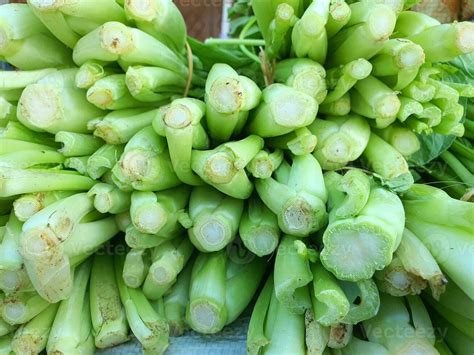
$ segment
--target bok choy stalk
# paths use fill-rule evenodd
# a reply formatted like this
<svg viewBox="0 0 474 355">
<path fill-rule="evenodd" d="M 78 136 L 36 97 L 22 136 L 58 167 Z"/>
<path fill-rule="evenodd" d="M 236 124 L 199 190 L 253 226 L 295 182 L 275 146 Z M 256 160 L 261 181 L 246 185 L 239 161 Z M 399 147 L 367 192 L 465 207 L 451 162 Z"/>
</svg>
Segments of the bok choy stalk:
<svg viewBox="0 0 474 355">
<path fill-rule="evenodd" d="M 154 191 L 159 191 L 180 185 L 181 183 L 173 170 L 165 138 L 157 135 L 152 126 L 148 126 L 135 134 L 126 145 L 124 151 L 119 160 L 112 169 L 114 183 L 123 190 Z"/>
<path fill-rule="evenodd" d="M 288 59 L 278 62 L 275 67 L 274 80 L 285 84 L 311 96 L 320 104 L 325 100 L 327 94 L 326 81 L 326 71 L 322 65 L 309 59 L 298 58 L 300 59 Z"/>
<path fill-rule="evenodd" d="M 150 264 L 150 258 L 149 251 L 152 249 L 130 249 L 127 254 L 124 263 L 123 271 L 122 275 L 124 282 L 128 287 L 132 288 L 136 288 L 140 287 L 143 283 L 148 272 Z"/>
<path fill-rule="evenodd" d="M 206 132 L 200 121 L 206 112 L 206 106 L 203 102 L 196 99 L 188 98 L 175 99 L 168 107 L 160 110 L 153 122 L 153 127 L 158 134 L 166 138 L 173 168 L 180 180 L 185 183 L 191 185 L 200 185 L 204 183 L 198 176 L 194 174 L 191 167 L 192 153 L 192 149 L 209 149 L 210 142 Z"/>
<path fill-rule="evenodd" d="M 23 257 L 26 268 L 33 284 L 40 295 L 46 299 L 53 302 L 66 298 L 71 291 L 72 285 L 72 275 L 71 268 L 74 264 L 74 259 L 79 260 L 85 256 L 92 254 L 99 246 L 117 233 L 117 228 L 112 217 L 97 221 L 81 223 L 82 218 L 94 210 L 92 200 L 86 193 L 81 193 L 70 196 L 51 204 L 30 218 L 23 226 L 23 233 L 20 239 L 20 252 Z"/>
<path fill-rule="evenodd" d="M 0 270 L 4 270 L 13 271 L 21 269 L 23 261 L 18 249 L 20 240 L 20 236 L 22 231 L 22 223 L 18 219 L 13 211 L 12 211 L 5 226 L 3 238 L 0 244 Z"/>
<path fill-rule="evenodd" d="M 323 103 L 319 106 L 319 110 L 318 112 L 323 114 L 337 116 L 343 116 L 348 115 L 351 110 L 351 96 L 348 92 L 338 99 L 332 102 L 328 103 Z"/>
<path fill-rule="evenodd" d="M 103 78 L 107 76 L 115 73 L 115 70 L 104 66 L 100 63 L 96 61 L 89 61 L 81 65 L 78 70 L 75 77 L 75 84 L 78 88 L 83 89 L 89 89 L 94 83 Z"/>
<path fill-rule="evenodd" d="M 402 298 L 381 294 L 381 299 L 380 310 L 376 316 L 363 322 L 364 329 L 370 342 L 374 342 L 382 345 L 388 349 L 390 353 L 410 353 L 439 354 L 434 347 L 434 331 L 428 313 L 419 297 L 415 296 L 411 296 L 407 298 L 409 304 L 405 304 Z"/>
<path fill-rule="evenodd" d="M 399 290 L 403 292 L 407 287 L 413 290 L 414 285 L 417 292 L 416 285 L 424 282 L 429 284 L 433 298 L 439 300 L 441 295 L 445 292 L 447 281 L 435 259 L 426 246 L 418 239 L 416 235 L 409 230 L 405 228 L 402 239 L 399 247 L 395 253 L 395 257 L 399 262 L 399 266 L 398 271 L 394 270 L 392 277 L 385 278 L 391 287 L 391 289 L 395 291 Z M 411 293 L 406 293 L 402 295 L 413 294 Z"/>
<path fill-rule="evenodd" d="M 181 336 L 188 329 L 188 325 L 186 323 L 186 308 L 189 301 L 189 291 L 192 271 L 194 263 L 194 257 L 192 257 L 186 264 L 183 270 L 178 274 L 176 282 L 165 295 L 163 299 L 164 314 L 168 322 L 171 336 Z"/>
<path fill-rule="evenodd" d="M 305 339 L 305 315 L 292 313 L 282 304 L 281 304 L 276 296 L 273 285 L 273 275 L 270 275 L 265 285 L 258 298 L 253 310 L 249 325 L 247 337 L 247 351 L 249 355 L 266 354 L 280 354 L 282 353 L 300 355 L 306 354 Z"/>
<path fill-rule="evenodd" d="M 199 254 L 194 264 L 192 272 L 189 293 L 189 301 L 186 312 L 186 318 L 187 322 L 193 330 L 206 334 L 212 334 L 221 330 L 226 325 L 235 321 L 248 305 L 255 293 L 266 269 L 264 259 L 255 257 L 251 260 L 232 258 L 226 254 L 226 251 L 222 250 L 217 252 Z"/>
<path fill-rule="evenodd" d="M 34 289 L 24 266 L 20 269 L 14 270 L 0 270 L 0 290 L 1 290 L 8 294 L 19 292 L 30 292 L 34 291 Z"/>
<path fill-rule="evenodd" d="M 248 78 L 240 75 L 227 64 L 215 64 L 210 70 L 206 81 L 205 90 L 206 114 L 206 121 L 210 137 L 217 142 L 226 142 L 232 137 L 239 134 L 243 128 L 247 120 L 250 111 L 259 104 L 261 96 L 261 91 L 255 82 Z"/>
<path fill-rule="evenodd" d="M 6 139 L 16 141 L 22 141 L 28 143 L 43 145 L 54 149 L 59 148 L 59 144 L 55 142 L 54 138 L 51 134 L 47 133 L 41 133 L 32 131 L 19 122 L 17 121 L 9 121 L 1 131 L 0 135 L 2 139 Z M 25 145 L 24 150 L 28 150 Z"/>
<path fill-rule="evenodd" d="M 438 305 L 443 307 L 445 313 L 448 312 L 458 315 L 470 320 L 474 320 L 474 311 L 472 307 L 474 301 L 469 298 L 452 280 L 449 280 L 446 286 L 446 291 L 442 294 L 437 302 Z M 430 297 L 423 293 L 423 297 Z"/>
<path fill-rule="evenodd" d="M 253 253 L 261 257 L 265 255 L 270 255 L 278 246 L 280 235 L 280 230 L 278 226 L 278 221 L 276 216 L 260 199 L 257 194 L 253 194 L 247 202 L 239 226 L 239 234 L 242 241 L 247 248 Z"/>
<path fill-rule="evenodd" d="M 360 157 L 366 148 L 370 135 L 370 127 L 366 120 L 360 116 L 352 114 L 345 116 L 327 116 L 324 120 L 316 119 L 308 128 L 317 138 L 318 143 L 313 154 L 316 158 L 324 170 L 332 170 L 341 168 Z"/>
<path fill-rule="evenodd" d="M 142 233 L 136 229 L 131 223 L 125 230 L 125 240 L 128 246 L 133 249 L 144 249 L 153 248 L 162 244 L 171 238 L 177 237 L 176 235 L 166 236 L 167 237 L 153 235 Z M 142 268 L 142 266 L 139 267 Z"/>
<path fill-rule="evenodd" d="M 105 110 L 115 110 L 149 106 L 147 104 L 137 100 L 129 93 L 125 80 L 125 74 L 113 74 L 96 81 L 87 91 L 87 101 L 99 108 Z"/>
<path fill-rule="evenodd" d="M 72 65 L 70 50 L 54 38 L 53 38 L 48 30 L 36 17 L 29 6 L 25 4 L 3 4 L 0 11 L 0 57 L 21 70 L 32 70 L 55 67 L 67 67 Z"/>
<path fill-rule="evenodd" d="M 118 231 L 116 226 L 114 217 L 110 216 L 102 219 L 91 222 L 86 222 L 78 224 L 72 234 L 63 242 L 58 243 L 54 240 L 49 239 L 45 241 L 39 242 L 31 239 L 38 238 L 33 232 L 29 232 L 23 239 L 28 239 L 20 246 L 27 270 L 33 284 L 41 296 L 52 302 L 68 297 L 68 285 L 72 283 L 73 273 L 70 269 L 90 255 L 94 253 L 103 244 L 114 236 Z M 51 243 L 45 249 L 43 243 Z"/>
<path fill-rule="evenodd" d="M 385 128 L 395 121 L 401 105 L 400 101 L 397 96 L 397 93 L 384 84 L 383 82 L 372 76 L 368 76 L 368 77 L 357 82 L 351 92 L 351 109 L 356 113 L 375 120 L 376 126 L 378 128 Z"/>
<path fill-rule="evenodd" d="M 193 150 L 191 160 L 191 166 L 193 170 L 203 181 L 224 193 L 235 198 L 242 199 L 247 199 L 251 194 L 253 190 L 253 185 L 246 173 L 245 168 L 263 147 L 264 143 L 263 139 L 256 135 L 251 135 L 241 140 L 229 142 L 222 144 L 211 150 Z"/>
<path fill-rule="evenodd" d="M 56 353 L 63 354 L 70 353 L 93 354 L 95 350 L 91 317 L 90 301 L 88 291 L 88 287 L 91 268 L 91 261 L 86 261 L 76 269 L 73 287 L 69 298 L 61 302 L 51 329 L 46 348 L 47 352 L 52 354 Z"/>
<path fill-rule="evenodd" d="M 431 101 L 434 97 L 436 92 L 436 88 L 432 85 L 427 83 L 424 83 L 418 80 L 414 80 L 402 90 L 402 94 L 406 97 L 419 102 L 419 103 L 423 103 Z"/>
<path fill-rule="evenodd" d="M 275 149 L 272 153 L 267 150 L 263 149 L 259 151 L 246 167 L 247 171 L 252 174 L 253 178 L 269 178 L 273 173 L 280 165 L 284 159 L 283 152 L 279 149 Z M 292 143 L 288 143 L 288 147 L 292 147 Z M 297 138 L 295 138 L 296 143 Z"/>
<path fill-rule="evenodd" d="M 290 0 L 270 2 L 265 1 L 261 0 L 257 0 L 251 3 L 252 9 L 256 17 L 259 29 L 264 39 L 267 41 L 271 33 L 270 26 L 276 12 L 276 10 L 281 3 L 285 3 L 292 7 L 294 14 L 299 17 L 301 16 L 304 10 L 304 5 L 301 1 L 297 0 Z"/>
<path fill-rule="evenodd" d="M 358 2 L 350 5 L 351 11 L 351 16 L 349 21 L 344 28 L 331 38 L 329 42 L 327 66 L 332 67 L 348 63 L 359 58 L 369 59 L 375 55 L 380 50 L 395 28 L 396 18 L 396 14 L 388 5 L 365 2 Z M 358 45 L 354 46 L 355 42 Z"/>
<path fill-rule="evenodd" d="M 278 247 L 274 270 L 274 276 L 275 294 L 279 302 L 292 313 L 303 314 L 306 310 L 311 308 L 311 300 L 308 285 L 313 280 L 313 275 L 310 266 L 310 261 L 314 262 L 316 258 L 316 254 L 314 250 L 309 248 L 300 240 L 288 235 L 284 235 Z"/>
<path fill-rule="evenodd" d="M 427 286 L 427 282 L 423 278 L 416 274 L 412 273 L 405 269 L 405 268 L 397 255 L 394 255 L 391 263 L 386 268 L 381 271 L 377 271 L 374 276 L 380 291 L 397 297 L 420 294 Z"/>
<path fill-rule="evenodd" d="M 159 314 L 158 314 L 140 289 L 130 288 L 125 285 L 122 276 L 124 260 L 123 256 L 115 256 L 115 273 L 120 294 L 121 301 L 124 306 L 127 318 L 130 328 L 135 336 L 141 344 L 143 348 L 144 354 L 160 354 L 164 353 L 168 346 L 169 342 L 168 336 L 169 332 L 169 327 L 165 319 Z"/>
<path fill-rule="evenodd" d="M 24 194 L 54 191 L 77 191 L 86 190 L 93 186 L 95 182 L 88 177 L 70 171 L 51 169 L 22 169 L 0 168 L 0 197 L 6 197 Z"/>
<path fill-rule="evenodd" d="M 178 274 L 184 269 L 194 250 L 193 245 L 185 235 L 181 237 L 175 238 L 155 248 L 151 252 L 151 265 L 143 285 L 143 292 L 148 299 L 152 300 L 156 300 L 162 297 L 173 285 L 176 281 Z"/>
<path fill-rule="evenodd" d="M 360 58 L 345 64 L 328 70 L 327 75 L 327 81 L 329 92 L 323 103 L 327 104 L 333 102 L 341 98 L 345 94 L 360 80 L 367 78 L 370 74 L 372 70 L 372 64 L 368 61 L 362 58 Z"/>
<path fill-rule="evenodd" d="M 184 92 L 186 85 L 186 79 L 170 70 L 158 67 L 131 66 L 126 70 L 125 81 L 128 89 L 131 95 L 137 100 L 144 102 L 151 102 L 162 101 L 168 98 L 171 93 L 181 94 Z"/>
<path fill-rule="evenodd" d="M 393 253 L 397 248 L 402 237 L 405 216 L 402 203 L 396 194 L 374 184 L 364 172 L 354 169 L 348 172 L 343 176 L 335 172 L 330 172 L 325 175 L 325 183 L 329 193 L 329 225 L 323 235 L 324 248 L 321 253 L 321 260 L 324 266 L 335 275 L 338 279 L 350 281 L 357 281 L 370 278 L 376 270 L 381 270 L 391 262 Z"/>
<path fill-rule="evenodd" d="M 121 66 L 125 68 L 131 65 L 149 65 L 169 69 L 184 78 L 188 78 L 188 69 L 179 56 L 164 44 L 150 35 L 138 29 L 129 27 L 119 22 L 106 22 L 106 23 L 82 37 L 76 44 L 73 51 L 73 60 L 79 66 L 90 60 L 95 60 L 106 63 L 111 62 L 118 61 Z"/>
<path fill-rule="evenodd" d="M 185 21 L 178 8 L 171 0 L 154 0 L 146 2 L 142 2 L 138 0 L 131 0 L 124 3 L 125 12 L 128 18 L 133 21 L 138 28 L 156 38 L 173 50 L 178 53 L 184 52 L 187 33 Z"/>
<path fill-rule="evenodd" d="M 72 49 L 80 37 L 88 33 L 104 23 L 108 21 L 115 21 L 126 22 L 125 15 L 123 8 L 114 0 L 105 0 L 96 5 L 94 2 L 79 2 L 72 0 L 65 0 L 60 1 L 56 0 L 51 1 L 47 0 L 28 0 L 28 4 L 35 14 L 54 36 L 66 45 Z"/>
<path fill-rule="evenodd" d="M 92 324 L 92 331 L 94 338 L 96 348 L 108 348 L 122 343 L 128 341 L 128 325 L 124 309 L 121 302 L 115 274 L 114 261 L 112 256 L 105 253 L 101 255 L 96 254 L 93 258 L 89 290 L 90 294 L 90 308 Z"/>
<path fill-rule="evenodd" d="M 49 306 L 49 302 L 44 299 L 36 292 L 25 292 L 23 293 L 17 293 L 8 295 L 2 300 L 1 309 L 1 315 L 4 321 L 12 325 L 17 325 L 27 323 L 43 311 Z"/>
<path fill-rule="evenodd" d="M 342 324 L 356 324 L 367 319 L 374 317 L 379 312 L 380 300 L 379 291 L 375 282 L 371 279 L 364 279 L 356 282 L 341 281 L 340 284 L 350 304 L 350 309 L 342 321 Z"/>
<path fill-rule="evenodd" d="M 396 25 L 393 36 L 396 37 L 406 38 L 420 33 L 429 28 L 435 26 L 440 25 L 440 22 L 434 18 L 428 15 L 421 12 L 409 11 L 402 11 L 398 16 Z"/>
<path fill-rule="evenodd" d="M 55 142 L 61 143 L 61 149 L 60 147 L 59 152 L 68 157 L 77 157 L 91 155 L 105 143 L 101 139 L 88 134 L 77 133 L 65 131 L 60 131 L 55 134 Z"/>
<path fill-rule="evenodd" d="M 189 237 L 191 241 L 197 249 L 203 252 L 208 252 L 221 250 L 233 241 L 238 231 L 239 225 L 243 211 L 244 205 L 244 201 L 227 196 L 208 186 L 198 186 L 193 189 L 191 195 L 189 203 L 189 216 L 192 221 L 192 226 L 188 230 Z"/>
<path fill-rule="evenodd" d="M 317 137 L 309 131 L 307 127 L 302 127 L 304 128 L 299 128 L 289 133 L 282 136 L 275 137 L 267 139 L 265 143 L 270 147 L 286 150 L 289 150 L 292 154 L 297 155 L 303 155 L 308 154 L 313 152 L 316 146 L 317 142 Z M 257 159 L 258 153 L 257 156 L 253 159 Z M 274 168 L 276 169 L 279 165 Z M 263 177 L 257 177 L 260 178 L 265 178 Z M 265 177 L 269 177 L 268 175 Z"/>
<path fill-rule="evenodd" d="M 396 149 L 400 153 L 405 157 L 412 155 L 420 149 L 420 142 L 417 136 L 409 129 L 395 123 L 381 130 L 376 130 L 377 134 L 384 140 Z"/>
<path fill-rule="evenodd" d="M 313 309 L 314 309 L 314 304 L 312 309 L 308 309 L 305 313 L 304 317 L 305 329 L 305 341 L 307 348 L 307 353 L 317 355 L 331 352 L 327 348 L 329 341 L 330 331 L 330 327 L 326 327 L 322 326 L 319 322 L 315 321 Z"/>
<path fill-rule="evenodd" d="M 23 325 L 15 331 L 11 344 L 12 349 L 14 353 L 23 354 L 39 354 L 45 350 L 49 336 L 59 305 L 59 302 L 55 304 L 51 304 L 43 311 L 27 323 Z"/>
<path fill-rule="evenodd" d="M 377 343 L 359 339 L 353 336 L 344 348 L 339 349 L 331 351 L 336 355 L 352 355 L 356 354 L 373 355 L 389 355 L 388 350 L 384 346 Z"/>
<path fill-rule="evenodd" d="M 19 89 L 24 89 L 27 85 L 32 84 L 38 81 L 44 77 L 57 71 L 57 69 L 53 68 L 44 68 L 46 69 L 15 71 L 0 71 L 0 91 Z M 10 6 L 22 6 L 24 5 L 8 5 L 1 8 L 3 10 Z M 18 97 L 13 101 L 17 101 Z"/>
<path fill-rule="evenodd" d="M 456 22 L 449 24 L 441 24 L 429 27 L 418 33 L 408 37 L 412 41 L 420 45 L 423 49 L 426 56 L 426 60 L 432 62 L 445 61 L 449 61 L 462 54 L 474 52 L 474 23 L 466 21 L 464 22 Z M 434 45 L 433 40 L 434 38 L 439 39 L 436 45 Z"/>
<path fill-rule="evenodd" d="M 409 40 L 397 38 L 387 41 L 377 55 L 370 60 L 373 67 L 372 74 L 377 77 L 394 90 L 398 91 L 403 89 L 415 79 L 418 73 L 420 66 L 424 63 L 425 57 L 422 47 Z"/>
<path fill-rule="evenodd" d="M 9 355 L 13 353 L 13 350 L 11 345 L 12 339 L 12 334 L 6 334 L 8 335 L 0 336 L 0 353 L 2 354 Z"/>
<path fill-rule="evenodd" d="M 330 0 L 324 0 L 320 1 L 314 1 L 308 6 L 299 20 L 295 24 L 292 33 L 292 49 L 297 57 L 307 57 L 322 64 L 325 62 L 327 53 L 328 40 L 325 26 L 328 20 Z"/>
<path fill-rule="evenodd" d="M 348 313 L 350 308 L 350 304 L 345 294 L 338 281 L 330 272 L 325 269 L 319 261 L 317 261 L 311 265 L 311 269 L 313 276 L 313 283 L 310 287 L 314 318 L 317 322 L 326 327 L 342 322 L 344 318 Z"/>
<path fill-rule="evenodd" d="M 453 354 L 468 355 L 470 351 L 465 349 L 471 349 L 474 344 L 473 339 L 460 331 L 445 319 L 437 313 L 433 311 L 431 315 L 435 322 L 437 326 L 444 330 L 443 338 L 446 343 L 452 351 L 447 355 Z"/>
<path fill-rule="evenodd" d="M 0 97 L 0 125 L 2 132 L 2 136 L 3 136 L 5 129 L 4 127 L 8 125 L 11 122 L 15 122 L 18 120 L 17 117 L 17 108 L 16 103 L 12 103 L 8 102 L 5 98 Z"/>
<path fill-rule="evenodd" d="M 474 204 L 454 199 L 442 190 L 426 185 L 415 184 L 412 188 L 403 195 L 403 202 L 406 214 L 406 226 L 429 250 L 441 268 L 470 298 L 474 300 L 474 285 L 469 281 L 474 267 L 469 251 L 473 244 L 471 236 L 472 228 L 471 220 L 474 213 Z"/>
<path fill-rule="evenodd" d="M 426 303 L 430 305 L 435 311 L 448 321 L 454 327 L 464 335 L 472 339 L 474 334 L 473 328 L 474 320 L 468 318 L 458 313 L 454 312 L 440 304 L 430 297 L 428 295 L 425 299 Z"/>
<path fill-rule="evenodd" d="M 102 213 L 110 213 L 115 214 L 124 212 L 129 210 L 131 201 L 131 193 L 119 189 L 115 186 L 110 184 L 104 183 L 97 183 L 88 191 L 88 196 L 94 198 L 94 205 L 95 209 Z"/>
<path fill-rule="evenodd" d="M 287 3 L 283 2 L 278 5 L 275 10 L 275 14 L 273 19 L 270 23 L 268 31 L 268 35 L 266 38 L 265 51 L 267 58 L 270 62 L 274 59 L 287 57 L 291 44 L 291 30 L 298 20 L 293 7 Z"/>
<path fill-rule="evenodd" d="M 277 215 L 279 228 L 285 233 L 296 236 L 305 237 L 321 229 L 327 223 L 327 216 L 325 204 L 327 200 L 327 194 L 320 165 L 316 159 L 310 154 L 295 157 L 290 168 L 283 164 L 275 172 L 289 170 L 285 174 L 276 174 L 275 178 L 271 177 L 267 179 L 256 179 L 255 184 L 257 193 L 268 208 Z"/>
<path fill-rule="evenodd" d="M 351 339 L 353 330 L 353 326 L 348 324 L 343 323 L 339 323 L 334 325 L 329 328 L 329 336 L 327 344 L 328 348 L 336 349 L 340 349 L 345 347 Z"/>
<path fill-rule="evenodd" d="M 136 191 L 132 193 L 130 209 L 131 220 L 133 224 L 140 232 L 150 234 L 166 237 L 182 230 L 181 224 L 186 224 L 187 217 L 185 210 L 188 203 L 191 190 L 188 186 L 184 185 L 156 193 L 150 192 L 140 192 Z"/>
<path fill-rule="evenodd" d="M 400 152 L 391 145 L 374 133 L 372 132 L 367 146 L 364 151 L 363 156 L 373 171 L 375 173 L 381 178 L 382 184 L 395 191 L 405 191 L 411 187 L 414 181 L 413 177 L 409 169 L 407 161 Z"/>
<path fill-rule="evenodd" d="M 331 0 L 330 3 L 328 20 L 326 26 L 326 30 L 328 39 L 330 39 L 336 35 L 349 21 L 351 16 L 351 9 L 347 2 L 343 0 Z"/>
<path fill-rule="evenodd" d="M 0 337 L 4 337 L 4 336 L 9 334 L 13 332 L 16 328 L 16 327 L 10 324 L 3 320 L 4 319 L 0 317 Z M 1 305 L 5 296 L 3 295 L 5 294 L 0 293 L 0 305 Z M 7 354 L 10 355 L 10 353 Z M 11 343 L 11 338 L 10 341 Z"/>
<path fill-rule="evenodd" d="M 189 187 L 184 185 L 176 188 L 163 191 L 156 194 L 152 192 L 133 192 L 130 209 L 130 213 L 133 224 L 137 230 L 143 233 L 152 234 L 159 236 L 166 237 L 173 235 L 181 231 L 181 224 L 187 225 L 187 216 L 183 209 L 188 205 L 190 191 Z"/>
<path fill-rule="evenodd" d="M 103 115 L 103 111 L 88 103 L 84 95 L 83 91 L 75 86 L 74 80 L 77 70 L 75 69 L 63 69 L 55 72 L 44 77 L 37 82 L 26 87 L 21 96 L 18 105 L 19 105 L 18 116 L 19 121 L 32 130 L 42 132 L 56 133 L 60 131 L 66 131 L 80 133 L 87 133 L 87 122 L 92 119 Z"/>
<path fill-rule="evenodd" d="M 124 146 L 120 145 L 104 144 L 91 155 L 87 158 L 86 169 L 87 175 L 94 179 L 98 179 L 110 172 L 115 165 L 122 154 L 124 150 Z"/>
<path fill-rule="evenodd" d="M 158 110 L 135 109 L 127 109 L 123 110 L 114 111 L 108 114 L 102 119 L 97 122 L 90 130 L 94 130 L 94 135 L 102 139 L 109 144 L 122 144 L 126 143 L 138 132 L 144 128 L 150 126 L 158 112 Z"/>
<path fill-rule="evenodd" d="M 298 128 L 304 127 L 312 123 L 316 117 L 318 110 L 318 103 L 313 97 L 303 92 L 291 87 L 281 84 L 272 84 L 264 89 L 262 93 L 262 101 L 252 115 L 247 127 L 249 133 L 258 135 L 264 138 L 280 136 L 291 132 Z"/>
</svg>

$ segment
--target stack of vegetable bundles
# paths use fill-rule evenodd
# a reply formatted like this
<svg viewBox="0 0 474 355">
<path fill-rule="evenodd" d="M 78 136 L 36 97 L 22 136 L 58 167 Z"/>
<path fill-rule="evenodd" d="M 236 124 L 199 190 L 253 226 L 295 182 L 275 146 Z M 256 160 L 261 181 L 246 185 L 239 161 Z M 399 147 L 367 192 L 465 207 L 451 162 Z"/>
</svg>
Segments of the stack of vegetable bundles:
<svg viewBox="0 0 474 355">
<path fill-rule="evenodd" d="M 188 329 L 207 334 L 217 333 L 252 306 L 247 343 L 248 354 L 470 354 L 474 346 L 474 235 L 473 231 L 474 115 L 474 23 L 464 22 L 445 24 L 406 9 L 414 4 L 400 0 L 363 0 L 349 4 L 341 0 L 253 0 L 232 39 L 209 39 L 205 44 L 187 36 L 184 19 L 171 0 L 29 0 L 27 4 L 0 5 L 0 57 L 18 70 L 0 73 L 0 354 L 93 354 L 96 348 L 109 348 L 136 337 L 146 354 L 161 354 L 169 347 L 169 336 L 180 336 Z M 247 2 L 240 0 L 230 13 L 237 13 Z"/>
</svg>

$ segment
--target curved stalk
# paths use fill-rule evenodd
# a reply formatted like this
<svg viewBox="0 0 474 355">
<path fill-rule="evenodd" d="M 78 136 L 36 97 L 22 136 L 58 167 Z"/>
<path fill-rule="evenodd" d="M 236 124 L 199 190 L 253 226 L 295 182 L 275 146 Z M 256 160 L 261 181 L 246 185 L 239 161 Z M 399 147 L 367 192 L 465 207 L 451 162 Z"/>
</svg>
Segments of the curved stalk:
<svg viewBox="0 0 474 355">
<path fill-rule="evenodd" d="M 188 231 L 189 237 L 191 241 L 198 250 L 205 252 L 217 251 L 226 247 L 236 236 L 244 206 L 243 201 L 225 195 L 209 187 L 205 186 L 203 187 L 195 187 L 192 192 L 189 203 L 189 217 L 191 218 L 193 225 Z"/>
</svg>

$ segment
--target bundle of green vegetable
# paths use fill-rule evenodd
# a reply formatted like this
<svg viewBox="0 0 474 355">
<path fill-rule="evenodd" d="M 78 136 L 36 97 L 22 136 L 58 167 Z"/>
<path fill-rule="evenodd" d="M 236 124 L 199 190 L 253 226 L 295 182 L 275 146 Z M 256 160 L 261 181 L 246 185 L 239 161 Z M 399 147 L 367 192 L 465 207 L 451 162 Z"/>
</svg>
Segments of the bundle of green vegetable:
<svg viewBox="0 0 474 355">
<path fill-rule="evenodd" d="M 340 0 L 294 1 L 238 0 L 230 10 L 232 39 L 208 39 L 205 44 L 188 37 L 183 17 L 171 0 L 102 0 L 29 0 L 27 4 L 0 5 L 0 58 L 19 70 L 0 72 L 0 354 L 89 354 L 136 338 L 146 354 L 161 354 L 167 350 L 171 336 L 180 336 L 190 329 L 203 334 L 217 334 L 252 306 L 247 343 L 248 354 L 470 354 L 474 346 L 474 238 L 474 162 L 474 74 L 474 23 L 441 24 L 428 16 L 407 10 L 414 2 L 362 0 L 356 2 Z"/>
</svg>

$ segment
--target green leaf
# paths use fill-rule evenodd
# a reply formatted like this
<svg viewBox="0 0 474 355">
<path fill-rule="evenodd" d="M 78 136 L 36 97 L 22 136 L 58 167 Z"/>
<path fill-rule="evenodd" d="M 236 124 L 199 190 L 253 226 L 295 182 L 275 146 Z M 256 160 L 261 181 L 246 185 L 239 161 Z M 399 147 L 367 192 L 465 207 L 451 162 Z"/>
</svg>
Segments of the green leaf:
<svg viewBox="0 0 474 355">
<path fill-rule="evenodd" d="M 418 137 L 420 141 L 420 150 L 415 153 L 409 157 L 408 162 L 411 167 L 422 166 L 437 158 L 438 156 L 449 148 L 455 139 L 455 136 L 448 136 L 434 133 L 432 134 L 419 134 Z"/>
</svg>

